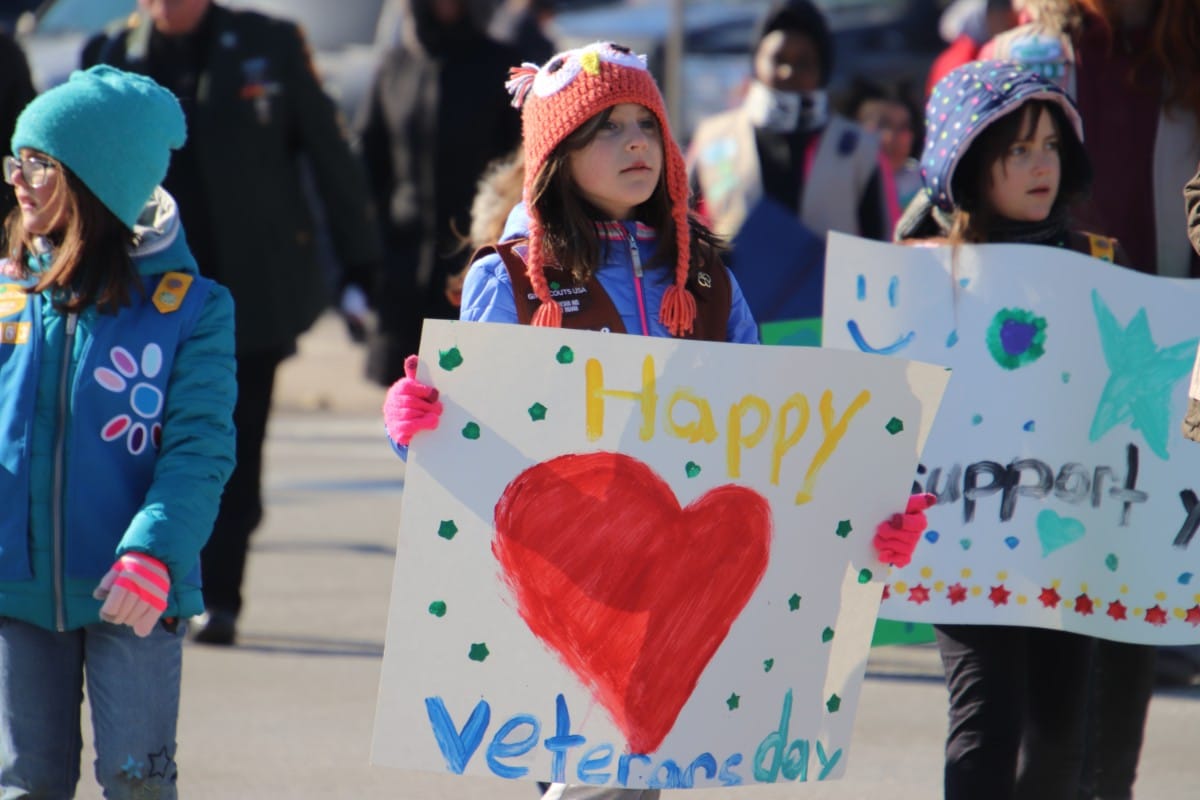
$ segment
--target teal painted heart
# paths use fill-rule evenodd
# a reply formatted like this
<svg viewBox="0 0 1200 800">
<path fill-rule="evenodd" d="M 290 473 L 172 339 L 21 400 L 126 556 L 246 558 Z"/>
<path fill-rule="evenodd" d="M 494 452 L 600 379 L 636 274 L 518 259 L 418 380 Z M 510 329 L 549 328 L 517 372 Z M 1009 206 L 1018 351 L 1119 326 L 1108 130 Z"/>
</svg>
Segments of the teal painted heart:
<svg viewBox="0 0 1200 800">
<path fill-rule="evenodd" d="M 1037 517 L 1037 530 L 1042 549 L 1043 557 L 1082 538 L 1087 530 L 1081 521 L 1068 517 L 1062 517 L 1052 510 L 1042 510 Z"/>
</svg>

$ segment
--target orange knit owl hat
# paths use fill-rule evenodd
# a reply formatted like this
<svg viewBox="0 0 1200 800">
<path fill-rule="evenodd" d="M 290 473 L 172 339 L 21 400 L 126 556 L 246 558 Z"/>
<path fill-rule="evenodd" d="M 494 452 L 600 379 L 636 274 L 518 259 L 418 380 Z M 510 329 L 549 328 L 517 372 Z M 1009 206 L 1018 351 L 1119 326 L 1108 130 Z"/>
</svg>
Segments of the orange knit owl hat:
<svg viewBox="0 0 1200 800">
<path fill-rule="evenodd" d="M 686 289 L 689 267 L 688 183 L 683 155 L 672 137 L 661 93 L 646 67 L 644 57 L 633 54 L 629 49 L 609 42 L 598 42 L 557 54 L 541 67 L 528 63 L 512 68 L 506 87 L 513 96 L 512 106 L 522 109 L 525 164 L 524 195 L 530 220 L 527 270 L 533 289 L 542 303 L 531 319 L 534 326 L 561 327 L 562 309 L 552 297 L 543 272 L 544 254 L 542 222 L 531 202 L 532 184 L 548 157 L 561 142 L 594 115 L 621 103 L 637 103 L 655 114 L 662 137 L 666 185 L 674 219 L 677 254 L 674 284 L 665 292 L 658 317 L 674 337 L 692 332 L 696 311 L 696 300 Z"/>
</svg>

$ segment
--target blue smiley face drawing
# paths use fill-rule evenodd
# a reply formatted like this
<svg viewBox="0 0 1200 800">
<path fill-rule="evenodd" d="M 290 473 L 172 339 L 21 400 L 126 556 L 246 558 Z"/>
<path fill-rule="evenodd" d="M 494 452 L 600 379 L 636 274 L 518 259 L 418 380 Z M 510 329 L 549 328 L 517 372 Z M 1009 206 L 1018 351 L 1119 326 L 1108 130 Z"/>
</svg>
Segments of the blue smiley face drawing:
<svg viewBox="0 0 1200 800">
<path fill-rule="evenodd" d="M 901 335 L 888 345 L 873 345 L 867 342 L 858 323 L 851 318 L 846 324 L 848 331 L 855 345 L 861 352 L 884 355 L 890 355 L 899 352 L 912 343 L 916 332 L 911 330 Z M 888 283 L 887 296 L 889 307 L 897 308 L 899 289 L 899 278 L 893 275 Z M 867 294 L 867 288 L 865 276 L 861 274 L 857 275 L 856 294 L 858 301 L 862 302 L 866 300 Z"/>
</svg>

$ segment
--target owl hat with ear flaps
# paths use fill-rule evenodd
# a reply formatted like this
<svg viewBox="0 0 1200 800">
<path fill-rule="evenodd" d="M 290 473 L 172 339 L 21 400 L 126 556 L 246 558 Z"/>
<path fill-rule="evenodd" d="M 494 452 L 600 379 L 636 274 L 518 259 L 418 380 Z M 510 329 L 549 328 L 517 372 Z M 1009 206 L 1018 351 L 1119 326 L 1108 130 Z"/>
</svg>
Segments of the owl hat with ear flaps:
<svg viewBox="0 0 1200 800">
<path fill-rule="evenodd" d="M 696 300 L 686 289 L 689 267 L 688 183 L 683 155 L 671 135 L 663 100 L 655 81 L 646 68 L 645 58 L 615 43 L 599 42 L 557 54 L 541 67 L 528 63 L 512 69 L 506 87 L 513 97 L 512 106 L 521 109 L 526 170 L 523 191 L 530 222 L 527 273 L 541 304 L 532 317 L 533 326 L 562 327 L 562 309 L 552 298 L 543 270 L 545 259 L 542 221 L 531 201 L 534 180 L 555 148 L 589 119 L 611 107 L 625 103 L 641 104 L 656 116 L 662 140 L 666 186 L 674 222 L 677 254 L 674 283 L 664 294 L 658 318 L 674 337 L 692 332 L 696 313 Z"/>
</svg>

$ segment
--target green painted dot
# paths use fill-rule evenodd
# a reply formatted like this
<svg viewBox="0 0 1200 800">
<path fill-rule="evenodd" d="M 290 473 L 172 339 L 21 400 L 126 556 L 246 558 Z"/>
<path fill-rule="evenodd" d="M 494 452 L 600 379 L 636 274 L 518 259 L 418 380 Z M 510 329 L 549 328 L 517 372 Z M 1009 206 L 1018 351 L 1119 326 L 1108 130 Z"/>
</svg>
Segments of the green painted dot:
<svg viewBox="0 0 1200 800">
<path fill-rule="evenodd" d="M 852 526 L 849 520 L 839 520 L 835 533 L 838 536 L 842 538 L 846 538 L 852 530 Z"/>
<path fill-rule="evenodd" d="M 430 603 L 428 610 L 431 615 L 438 617 L 443 617 L 446 613 L 447 607 L 445 602 L 440 600 Z"/>
<path fill-rule="evenodd" d="M 977 426 L 982 423 L 983 419 L 982 415 L 978 414 L 974 414 L 972 417 L 971 422 L 972 425 Z"/>
<path fill-rule="evenodd" d="M 1110 553 L 1105 557 L 1105 566 L 1112 572 L 1116 572 L 1119 565 L 1119 560 L 1116 554 Z"/>
<path fill-rule="evenodd" d="M 574 362 L 574 354 L 572 348 L 563 345 L 556 353 L 556 360 L 561 364 L 569 364 Z"/>
<path fill-rule="evenodd" d="M 468 422 L 462 430 L 462 436 L 467 439 L 472 440 L 476 440 L 480 438 L 480 426 L 474 422 Z"/>
<path fill-rule="evenodd" d="M 447 371 L 451 371 L 459 366 L 463 364 L 463 358 L 461 353 L 457 347 L 453 347 L 448 350 L 443 351 L 439 351 L 439 366 Z"/>
<path fill-rule="evenodd" d="M 455 523 L 451 520 L 444 520 L 439 523 L 438 536 L 447 540 L 452 540 L 458 532 L 458 529 Z"/>
<path fill-rule="evenodd" d="M 827 643 L 834 638 L 834 630 L 830 627 L 825 627 L 821 635 L 821 639 L 823 643 Z"/>
<path fill-rule="evenodd" d="M 693 461 L 689 461 L 685 466 L 685 472 L 688 478 L 696 478 L 701 472 L 701 467 Z"/>
<path fill-rule="evenodd" d="M 835 692 L 826 702 L 826 707 L 830 713 L 835 713 L 839 711 L 841 703 L 841 699 Z"/>
<path fill-rule="evenodd" d="M 972 545 L 972 540 L 965 538 L 961 539 L 959 543 L 961 548 L 965 551 L 968 551 Z"/>
<path fill-rule="evenodd" d="M 545 419 L 547 411 L 547 409 L 542 403 L 534 403 L 528 410 L 531 420 L 536 421 L 541 421 Z"/>
<path fill-rule="evenodd" d="M 866 584 L 872 579 L 873 575 L 870 569 L 863 568 L 859 573 L 857 578 L 858 584 Z"/>
<path fill-rule="evenodd" d="M 735 710 L 739 707 L 740 703 L 740 697 L 735 693 L 731 693 L 730 697 L 725 701 L 728 707 L 730 711 Z"/>
<path fill-rule="evenodd" d="M 486 643 L 473 643 L 470 648 L 469 657 L 472 660 L 480 662 L 483 661 L 491 654 L 486 645 Z"/>
<path fill-rule="evenodd" d="M 794 594 L 788 598 L 788 604 L 791 611 L 795 611 L 799 609 L 802 597 L 798 594 Z"/>
<path fill-rule="evenodd" d="M 774 665 L 774 658 L 764 660 L 763 665 L 764 672 L 770 672 Z"/>
<path fill-rule="evenodd" d="M 561 288 L 561 284 L 556 281 L 550 281 L 549 286 L 551 290 L 557 290 Z"/>
<path fill-rule="evenodd" d="M 1065 371 L 1061 373 L 1061 379 L 1064 384 L 1069 383 L 1072 375 L 1068 372 Z"/>
<path fill-rule="evenodd" d="M 903 422 L 896 417 L 892 417 L 885 426 L 885 428 L 891 435 L 895 435 L 902 431 L 904 428 Z"/>
</svg>

